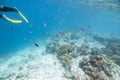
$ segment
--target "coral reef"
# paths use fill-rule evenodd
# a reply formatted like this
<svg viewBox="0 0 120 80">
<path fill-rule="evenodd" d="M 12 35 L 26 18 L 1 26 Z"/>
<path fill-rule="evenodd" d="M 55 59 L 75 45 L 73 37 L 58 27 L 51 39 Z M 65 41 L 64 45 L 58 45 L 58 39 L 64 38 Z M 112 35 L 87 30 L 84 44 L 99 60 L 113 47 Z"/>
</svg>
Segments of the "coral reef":
<svg viewBox="0 0 120 80">
<path fill-rule="evenodd" d="M 114 77 L 115 72 L 117 74 L 119 73 L 114 70 L 117 66 L 117 64 L 120 65 L 120 53 L 120 44 L 116 43 L 108 43 L 110 42 L 114 42 L 114 40 L 109 39 L 101 37 L 95 36 L 91 37 L 87 36 L 87 34 L 83 36 L 81 36 L 77 34 L 73 34 L 60 38 L 54 43 L 52 43 L 52 47 L 50 43 L 48 49 L 51 53 L 55 53 L 57 58 L 60 62 L 65 70 L 64 77 L 65 77 L 72 80 L 106 80 L 115 80 L 115 75 Z M 92 42 L 93 44 L 95 40 L 92 39 L 95 39 L 99 41 L 104 41 L 100 44 L 104 44 L 104 47 L 100 48 L 96 46 L 94 48 Z M 84 77 L 80 75 L 80 73 L 78 69 L 82 69 L 84 72 Z M 70 37 L 69 40 L 66 40 L 66 37 Z M 54 48 L 53 46 L 54 44 Z M 83 37 L 85 38 L 82 38 Z"/>
<path fill-rule="evenodd" d="M 65 44 L 61 45 L 58 49 L 57 54 L 59 55 L 68 54 L 74 50 L 73 46 L 69 44 Z"/>
<path fill-rule="evenodd" d="M 72 33 L 70 37 L 72 39 L 70 40 L 77 39 L 77 41 L 80 37 L 79 34 L 75 33 Z"/>
<path fill-rule="evenodd" d="M 115 63 L 119 65 L 120 65 L 120 56 L 114 55 L 109 59 L 113 60 L 112 63 L 114 62 Z M 113 64 L 113 66 L 114 66 L 114 65 Z"/>
<path fill-rule="evenodd" d="M 84 70 L 86 75 L 91 79 L 89 80 L 108 80 L 108 78 L 114 79 L 113 78 L 113 74 L 112 76 L 113 73 L 111 69 L 110 70 L 109 66 L 105 65 L 107 64 L 106 61 L 104 61 L 103 57 L 100 55 L 95 55 L 93 56 L 94 55 L 87 57 L 89 58 L 84 57 L 82 61 L 80 61 L 79 66 Z"/>
<path fill-rule="evenodd" d="M 110 56 L 110 59 L 114 61 L 116 64 L 120 65 L 120 61 L 119 63 L 120 57 L 120 44 L 116 43 L 108 43 L 104 49 L 103 48 L 104 54 L 106 54 L 109 58 Z"/>
<path fill-rule="evenodd" d="M 112 37 L 111 35 L 111 37 L 100 35 L 96 34 L 98 35 L 93 35 L 93 38 L 98 41 L 102 44 L 115 43 L 120 43 L 120 39 L 118 38 Z"/>
<path fill-rule="evenodd" d="M 51 41 L 51 43 L 50 41 L 48 45 L 46 45 L 46 52 L 51 53 L 53 53 L 57 51 L 57 46 L 58 48 L 59 44 L 57 41 Z"/>
<path fill-rule="evenodd" d="M 106 49 L 111 50 L 111 52 L 115 55 L 120 55 L 120 44 L 116 43 L 110 43 L 106 45 Z"/>
<path fill-rule="evenodd" d="M 80 51 L 81 51 L 81 55 L 88 55 L 89 53 L 89 49 L 88 51 L 89 48 L 90 47 L 84 44 L 82 44 Z"/>
</svg>

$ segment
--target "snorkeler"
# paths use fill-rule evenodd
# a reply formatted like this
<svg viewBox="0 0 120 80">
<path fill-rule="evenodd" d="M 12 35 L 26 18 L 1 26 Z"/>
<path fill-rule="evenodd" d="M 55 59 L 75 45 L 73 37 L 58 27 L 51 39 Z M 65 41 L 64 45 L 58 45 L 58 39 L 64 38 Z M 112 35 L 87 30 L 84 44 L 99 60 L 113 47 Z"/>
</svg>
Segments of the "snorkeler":
<svg viewBox="0 0 120 80">
<path fill-rule="evenodd" d="M 27 24 L 29 22 L 24 16 L 17 8 L 13 8 L 2 6 L 0 6 L 0 11 L 7 12 L 17 12 L 26 22 Z M 11 22 L 14 23 L 21 23 L 23 21 L 21 20 L 14 20 L 9 18 L 5 15 L 4 14 L 0 14 L 0 18 Z"/>
</svg>

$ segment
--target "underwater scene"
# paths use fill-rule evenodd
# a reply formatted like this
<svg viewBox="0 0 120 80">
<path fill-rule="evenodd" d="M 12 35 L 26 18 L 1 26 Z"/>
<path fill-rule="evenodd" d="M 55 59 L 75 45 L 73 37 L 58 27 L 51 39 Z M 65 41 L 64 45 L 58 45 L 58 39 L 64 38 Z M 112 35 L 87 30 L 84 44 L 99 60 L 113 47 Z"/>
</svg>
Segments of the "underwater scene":
<svg viewBox="0 0 120 80">
<path fill-rule="evenodd" d="M 26 1 L 18 0 L 0 0 L 0 80 L 120 80 L 120 0 L 30 0 Z"/>
</svg>

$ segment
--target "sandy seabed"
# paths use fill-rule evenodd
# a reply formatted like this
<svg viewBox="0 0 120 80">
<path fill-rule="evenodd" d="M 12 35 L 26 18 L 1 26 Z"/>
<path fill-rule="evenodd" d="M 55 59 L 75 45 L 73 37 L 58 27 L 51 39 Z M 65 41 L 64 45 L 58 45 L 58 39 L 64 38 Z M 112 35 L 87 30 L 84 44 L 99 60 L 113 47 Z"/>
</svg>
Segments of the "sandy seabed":
<svg viewBox="0 0 120 80">
<path fill-rule="evenodd" d="M 5 63 L 1 63 L 0 66 L 1 66 L 0 69 L 0 80 L 66 80 L 63 76 L 64 70 L 63 68 L 55 56 L 55 55 L 50 54 L 46 54 L 44 53 L 45 49 L 45 47 L 40 47 L 42 48 L 27 48 L 21 51 L 18 51 L 15 56 L 14 56 L 10 58 L 6 61 L 3 62 Z"/>
</svg>

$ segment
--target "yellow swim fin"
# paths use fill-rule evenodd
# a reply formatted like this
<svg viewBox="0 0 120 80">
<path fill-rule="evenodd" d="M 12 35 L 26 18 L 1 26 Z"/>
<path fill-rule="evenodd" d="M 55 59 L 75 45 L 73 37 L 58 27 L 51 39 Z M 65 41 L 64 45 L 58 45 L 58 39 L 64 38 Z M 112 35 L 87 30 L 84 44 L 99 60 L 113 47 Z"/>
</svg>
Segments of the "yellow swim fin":
<svg viewBox="0 0 120 80">
<path fill-rule="evenodd" d="M 5 19 L 13 23 L 22 23 L 22 20 L 14 20 L 7 17 L 5 17 Z"/>
<path fill-rule="evenodd" d="M 18 14 L 27 22 L 25 23 L 29 23 L 29 22 L 25 16 L 18 10 Z"/>
</svg>

